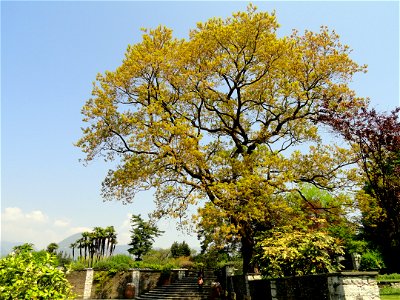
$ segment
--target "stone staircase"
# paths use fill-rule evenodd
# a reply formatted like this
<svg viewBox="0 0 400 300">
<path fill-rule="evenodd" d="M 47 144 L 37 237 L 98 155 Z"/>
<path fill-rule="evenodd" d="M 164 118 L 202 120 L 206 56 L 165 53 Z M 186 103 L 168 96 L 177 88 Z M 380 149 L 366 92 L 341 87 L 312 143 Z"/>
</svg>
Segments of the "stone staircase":
<svg viewBox="0 0 400 300">
<path fill-rule="evenodd" d="M 158 287 L 150 291 L 135 298 L 140 300 L 144 299 L 163 300 L 165 299 L 170 300 L 204 300 L 209 299 L 210 292 L 211 288 L 211 282 L 214 278 L 205 278 L 204 284 L 201 292 L 199 289 L 197 282 L 197 277 L 193 276 L 188 276 L 170 285 Z"/>
</svg>

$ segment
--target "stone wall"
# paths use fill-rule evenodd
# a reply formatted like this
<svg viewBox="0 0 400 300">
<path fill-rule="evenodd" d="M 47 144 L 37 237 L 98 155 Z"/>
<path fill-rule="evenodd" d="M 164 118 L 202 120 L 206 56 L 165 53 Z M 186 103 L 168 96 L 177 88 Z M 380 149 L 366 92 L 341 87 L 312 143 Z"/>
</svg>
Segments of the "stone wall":
<svg viewBox="0 0 400 300">
<path fill-rule="evenodd" d="M 328 277 L 329 295 L 329 299 L 348 300 L 380 300 L 379 292 L 379 288 L 376 280 L 377 272 L 342 272 Z"/>
<path fill-rule="evenodd" d="M 227 282 L 227 289 L 229 298 L 234 299 L 243 299 L 243 296 L 245 292 L 245 284 L 244 277 L 241 275 L 236 275 L 232 276 L 229 276 Z"/>
<path fill-rule="evenodd" d="M 132 282 L 132 273 L 128 271 L 123 272 L 111 273 L 107 271 L 94 271 L 92 286 L 91 290 L 90 299 L 118 299 L 125 298 L 124 295 L 125 289 L 128 284 Z"/>
<path fill-rule="evenodd" d="M 275 280 L 271 280 L 271 294 L 272 300 L 299 300 L 303 299 L 310 300 L 326 300 L 330 299 L 328 287 L 327 274 L 322 274 L 320 275 L 315 275 L 292 277 L 280 278 Z"/>
<path fill-rule="evenodd" d="M 140 274 L 139 289 L 138 293 L 139 295 L 147 292 L 153 289 L 158 286 L 171 284 L 170 283 L 170 273 L 164 273 L 160 271 L 152 270 L 140 270 Z"/>
<path fill-rule="evenodd" d="M 73 287 L 73 292 L 78 295 L 78 299 L 118 299 L 125 298 L 124 296 L 125 290 L 128 285 L 133 283 L 135 291 L 135 295 L 138 296 L 151 290 L 158 286 L 167 285 L 172 283 L 185 275 L 184 270 L 159 271 L 155 270 L 143 269 L 132 270 L 114 273 L 110 273 L 107 271 L 94 271 L 90 269 L 89 270 L 77 271 L 73 271 L 67 274 L 67 278 Z M 92 276 L 89 272 L 93 272 Z"/>
<path fill-rule="evenodd" d="M 377 272 L 341 272 L 339 273 L 333 273 L 294 277 L 279 278 L 272 280 L 252 279 L 248 280 L 249 288 L 252 300 L 379 300 L 379 290 L 376 279 Z M 231 299 L 241 300 L 245 299 L 244 276 L 232 276 L 227 279 L 228 285 L 228 293 Z"/>
<path fill-rule="evenodd" d="M 251 298 L 253 300 L 272 300 L 271 295 L 271 293 L 266 291 L 271 291 L 271 282 L 266 280 L 262 280 L 258 279 L 259 280 L 250 280 L 248 281 Z"/>
<path fill-rule="evenodd" d="M 86 274 L 86 270 L 81 270 L 83 271 L 75 271 L 67 273 L 66 276 L 67 280 L 69 281 L 73 288 L 73 292 L 78 295 L 78 298 L 82 299 L 83 297 L 85 285 Z"/>
</svg>

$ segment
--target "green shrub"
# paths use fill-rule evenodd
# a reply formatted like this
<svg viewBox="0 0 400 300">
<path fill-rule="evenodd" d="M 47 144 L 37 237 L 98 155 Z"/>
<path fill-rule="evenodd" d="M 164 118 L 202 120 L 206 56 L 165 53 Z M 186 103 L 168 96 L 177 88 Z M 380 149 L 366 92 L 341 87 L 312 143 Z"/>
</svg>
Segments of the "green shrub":
<svg viewBox="0 0 400 300">
<path fill-rule="evenodd" d="M 20 248 L 13 253 L 0 260 L 0 299 L 73 299 L 75 295 L 73 295 L 71 286 L 67 280 L 64 273 L 61 270 L 57 269 L 56 256 L 44 251 L 40 252 L 33 252 L 32 249 L 24 248 Z"/>
<path fill-rule="evenodd" d="M 171 259 L 166 259 L 158 263 L 154 260 L 146 261 L 147 260 L 140 261 L 136 261 L 128 255 L 119 254 L 116 255 L 97 260 L 98 261 L 93 262 L 93 269 L 98 270 L 102 270 L 107 271 L 110 273 L 115 273 L 121 271 L 125 271 L 129 269 L 136 268 L 144 269 L 163 270 L 168 270 L 185 266 L 189 263 L 187 260 L 183 260 L 183 258 L 176 259 L 170 258 Z M 87 260 L 80 258 L 70 264 L 70 270 L 82 270 L 88 267 Z"/>
<path fill-rule="evenodd" d="M 348 240 L 346 244 L 346 248 L 349 254 L 350 253 L 364 253 L 368 248 L 368 243 L 364 240 Z"/>
<path fill-rule="evenodd" d="M 72 263 L 72 258 L 68 255 L 62 251 L 56 253 L 57 261 L 57 265 L 60 267 L 66 268 L 68 265 Z"/>
<path fill-rule="evenodd" d="M 381 269 L 385 267 L 383 259 L 379 251 L 369 250 L 362 254 L 361 259 L 360 266 L 360 270 L 374 270 Z"/>
<path fill-rule="evenodd" d="M 133 259 L 127 255 L 119 254 L 120 255 L 111 256 L 98 261 L 93 264 L 93 269 L 98 270 L 107 270 L 112 273 L 115 273 L 119 271 L 125 271 L 133 267 Z"/>
<path fill-rule="evenodd" d="M 83 270 L 87 268 L 87 261 L 82 258 L 77 259 L 79 260 L 74 261 L 69 265 L 69 269 L 74 271 Z"/>
<path fill-rule="evenodd" d="M 188 256 L 181 256 L 175 257 L 177 258 L 172 257 L 171 251 L 168 249 L 160 249 L 154 250 L 154 249 L 150 251 L 150 252 L 143 256 L 143 258 L 142 262 L 146 265 L 150 264 L 151 265 L 173 265 L 175 269 L 176 268 L 192 268 L 194 263 L 193 262 L 192 258 Z"/>
</svg>

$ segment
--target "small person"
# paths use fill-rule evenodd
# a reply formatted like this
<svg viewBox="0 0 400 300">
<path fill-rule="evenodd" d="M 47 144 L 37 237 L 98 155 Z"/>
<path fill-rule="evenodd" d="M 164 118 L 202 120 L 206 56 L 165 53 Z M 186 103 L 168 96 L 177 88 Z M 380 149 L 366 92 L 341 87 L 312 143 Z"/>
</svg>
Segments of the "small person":
<svg viewBox="0 0 400 300">
<path fill-rule="evenodd" d="M 204 281 L 202 276 L 199 276 L 198 279 L 198 286 L 200 293 L 202 290 Z"/>
</svg>

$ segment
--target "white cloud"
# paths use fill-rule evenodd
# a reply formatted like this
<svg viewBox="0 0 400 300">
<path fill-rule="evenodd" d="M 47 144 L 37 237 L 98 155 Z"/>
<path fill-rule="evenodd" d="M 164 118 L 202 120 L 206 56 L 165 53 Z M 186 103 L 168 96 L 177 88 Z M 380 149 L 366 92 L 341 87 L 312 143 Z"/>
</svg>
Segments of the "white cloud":
<svg viewBox="0 0 400 300">
<path fill-rule="evenodd" d="M 121 225 L 116 227 L 117 237 L 118 244 L 122 245 L 124 244 L 128 244 L 130 241 L 130 232 L 129 232 L 131 228 L 130 223 L 130 221 L 132 214 L 130 214 L 130 213 L 126 215 L 126 219 L 123 221 Z"/>
<path fill-rule="evenodd" d="M 53 226 L 60 227 L 67 227 L 70 223 L 69 221 L 57 219 L 58 220 L 55 220 L 53 224 L 55 225 Z"/>
<path fill-rule="evenodd" d="M 8 207 L 1 213 L 2 227 L 2 240 L 13 242 L 20 242 L 22 243 L 29 242 L 34 244 L 36 248 L 43 248 L 49 243 L 48 240 L 52 240 L 57 235 L 51 231 L 49 227 L 49 218 L 46 214 L 39 210 L 35 210 L 28 212 L 24 212 L 20 207 Z"/>
<path fill-rule="evenodd" d="M 130 220 L 132 216 L 132 214 L 128 213 L 126 216 L 128 217 L 125 219 L 120 227 L 122 229 L 130 228 Z"/>
<path fill-rule="evenodd" d="M 58 243 L 65 238 L 73 234 L 91 230 L 90 228 L 86 227 L 71 226 L 69 220 L 65 218 L 52 218 L 40 210 L 25 211 L 18 207 L 6 207 L 1 214 L 1 230 L 2 234 L 1 238 L 3 241 L 23 243 L 33 243 L 36 249 L 44 249 L 49 243 L 54 242 Z"/>
<path fill-rule="evenodd" d="M 55 218 L 40 210 L 25 211 L 18 207 L 8 207 L 3 209 L 1 216 L 1 230 L 2 234 L 1 238 L 3 241 L 23 243 L 29 242 L 34 244 L 36 249 L 43 249 L 51 242 L 58 242 L 74 234 L 86 231 L 90 231 L 94 228 L 81 225 L 92 225 L 90 224 L 76 224 L 70 219 L 61 217 Z M 192 248 L 199 248 L 200 244 L 195 235 L 182 232 L 176 230 L 176 220 L 161 219 L 157 224 L 160 229 L 166 232 L 155 240 L 154 247 L 169 248 L 175 240 L 179 242 L 186 241 Z M 118 244 L 121 245 L 128 244 L 131 240 L 130 236 L 131 224 L 130 225 L 131 214 L 126 214 L 126 217 L 121 219 L 121 222 L 115 226 Z M 101 224 L 96 226 L 102 226 Z"/>
<path fill-rule="evenodd" d="M 4 221 L 17 221 L 21 219 L 23 219 L 24 216 L 21 209 L 17 207 L 7 207 L 9 208 L 5 208 L 4 213 L 1 214 L 1 219 Z"/>
<path fill-rule="evenodd" d="M 43 223 L 47 221 L 48 220 L 48 216 L 47 216 L 42 212 L 38 210 L 36 210 L 26 214 L 25 215 L 26 218 L 31 220 L 35 222 Z"/>
<path fill-rule="evenodd" d="M 16 207 L 7 207 L 1 215 L 1 219 L 6 222 L 18 222 L 26 220 L 30 220 L 33 222 L 45 223 L 48 219 L 48 216 L 43 213 L 43 212 L 39 210 L 35 210 L 27 213 L 24 213 L 20 208 Z"/>
</svg>

